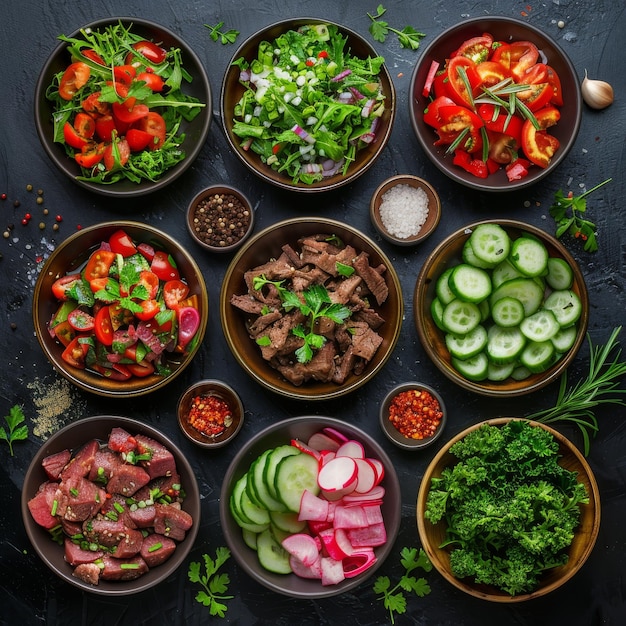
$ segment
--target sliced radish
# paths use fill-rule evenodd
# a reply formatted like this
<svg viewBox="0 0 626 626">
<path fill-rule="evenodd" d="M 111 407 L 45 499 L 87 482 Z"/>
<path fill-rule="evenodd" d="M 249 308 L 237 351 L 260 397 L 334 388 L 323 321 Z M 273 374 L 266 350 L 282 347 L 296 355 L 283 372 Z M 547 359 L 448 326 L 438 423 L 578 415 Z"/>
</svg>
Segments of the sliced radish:
<svg viewBox="0 0 626 626">
<path fill-rule="evenodd" d="M 353 506 L 349 507 L 341 506 L 337 506 L 335 510 L 335 517 L 333 523 L 334 528 L 351 529 L 360 529 L 369 525 L 363 507 L 359 506 Z"/>
<path fill-rule="evenodd" d="M 358 458 L 365 459 L 365 451 L 363 445 L 359 442 L 355 440 L 349 440 L 344 443 L 337 449 L 336 454 L 338 457 L 341 456 L 350 457 L 355 459 Z"/>
<path fill-rule="evenodd" d="M 292 571 L 299 577 L 310 579 L 321 579 L 322 575 L 321 568 L 321 559 L 318 554 L 317 560 L 311 566 L 305 566 L 300 560 L 291 555 L 289 560 Z"/>
<path fill-rule="evenodd" d="M 326 451 L 330 451 L 335 452 L 339 448 L 340 444 L 337 440 L 322 432 L 317 432 L 310 437 L 307 444 L 310 448 L 315 449 L 321 452 Z"/>
<path fill-rule="evenodd" d="M 326 521 L 328 517 L 329 503 L 328 501 L 315 495 L 306 488 L 303 492 L 300 503 L 300 508 L 298 518 L 301 521 L 314 521 L 321 522 Z"/>
<path fill-rule="evenodd" d="M 368 457 L 367 460 L 373 465 L 375 469 L 377 474 L 376 485 L 380 484 L 384 477 L 385 472 L 383 463 L 379 459 L 373 458 Z"/>
<path fill-rule="evenodd" d="M 347 542 L 350 547 L 350 552 L 346 553 L 337 540 L 336 533 L 338 532 L 333 528 L 328 528 L 320 533 L 318 536 L 327 555 L 332 558 L 338 560 L 342 560 L 352 552 L 352 547 L 348 540 Z"/>
<path fill-rule="evenodd" d="M 355 548 L 364 547 L 373 547 L 383 545 L 387 539 L 386 529 L 384 523 L 379 523 L 363 527 L 347 529 L 347 533 L 351 543 Z"/>
<path fill-rule="evenodd" d="M 347 532 L 343 529 L 336 528 L 338 529 L 334 529 L 335 536 L 335 540 L 338 546 L 342 551 L 342 552 L 348 556 L 354 552 L 354 549 L 348 537 Z"/>
<path fill-rule="evenodd" d="M 331 427 L 326 427 L 321 431 L 325 434 L 336 441 L 340 445 L 350 440 L 344 434 L 337 430 Z"/>
<path fill-rule="evenodd" d="M 365 494 L 349 494 L 343 497 L 344 505 L 352 502 L 357 502 L 377 500 L 382 500 L 384 496 L 385 492 L 384 487 L 378 485 Z"/>
<path fill-rule="evenodd" d="M 281 542 L 284 549 L 291 555 L 300 561 L 304 566 L 308 567 L 312 566 L 319 557 L 319 548 L 316 539 L 305 533 L 296 533 L 287 537 Z"/>
<path fill-rule="evenodd" d="M 363 549 L 362 551 L 356 552 L 349 556 L 343 561 L 344 573 L 345 578 L 351 578 L 359 575 L 371 567 L 377 561 L 373 549 Z"/>
<path fill-rule="evenodd" d="M 345 578 L 342 561 L 335 560 L 329 557 L 321 557 L 321 578 L 323 586 L 334 585 L 342 582 Z"/>
<path fill-rule="evenodd" d="M 372 525 L 384 522 L 381 507 L 380 505 L 369 505 L 362 507 L 365 514 L 368 525 Z"/>
<path fill-rule="evenodd" d="M 317 459 L 319 461 L 321 457 L 319 451 L 312 448 L 300 440 L 296 439 L 291 439 L 291 445 L 299 449 L 300 451 L 310 455 Z"/>
<path fill-rule="evenodd" d="M 337 500 L 345 495 L 353 492 L 357 484 L 358 478 L 358 470 L 356 462 L 353 458 L 345 456 L 337 456 L 322 466 L 318 474 L 318 484 L 324 496 L 330 500 Z"/>
<path fill-rule="evenodd" d="M 321 521 L 309 520 L 307 523 L 309 529 L 313 536 L 317 536 L 324 530 L 332 527 L 332 522 L 328 521 Z"/>
<path fill-rule="evenodd" d="M 376 470 L 372 464 L 370 463 L 368 459 L 356 458 L 355 460 L 358 470 L 358 475 L 357 484 L 355 488 L 355 493 L 359 493 L 364 494 L 370 492 L 372 488 L 376 485 L 377 475 Z"/>
<path fill-rule="evenodd" d="M 323 450 L 321 451 L 320 452 L 320 466 L 324 465 L 329 461 L 335 458 L 336 454 L 334 451 L 328 450 Z"/>
</svg>

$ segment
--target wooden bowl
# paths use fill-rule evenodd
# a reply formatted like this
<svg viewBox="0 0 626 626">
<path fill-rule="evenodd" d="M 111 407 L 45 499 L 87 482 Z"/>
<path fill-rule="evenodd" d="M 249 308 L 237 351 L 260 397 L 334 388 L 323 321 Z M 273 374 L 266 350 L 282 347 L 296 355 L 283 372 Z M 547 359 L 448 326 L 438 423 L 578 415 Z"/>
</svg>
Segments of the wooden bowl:
<svg viewBox="0 0 626 626">
<path fill-rule="evenodd" d="M 536 422 L 530 422 L 533 426 L 547 430 L 555 437 L 559 445 L 560 465 L 578 474 L 578 481 L 584 483 L 589 496 L 589 504 L 581 505 L 580 525 L 568 552 L 569 559 L 566 564 L 549 570 L 544 576 L 535 590 L 529 593 L 512 596 L 491 586 L 476 584 L 469 580 L 456 578 L 451 572 L 449 552 L 439 547 L 444 539 L 446 530 L 445 523 L 441 520 L 436 526 L 424 517 L 427 497 L 429 492 L 432 478 L 441 476 L 443 469 L 454 464 L 457 459 L 449 453 L 449 447 L 485 423 L 496 426 L 501 426 L 516 418 L 497 418 L 476 424 L 462 431 L 443 446 L 430 463 L 423 476 L 417 499 L 417 525 L 421 543 L 433 565 L 448 582 L 464 592 L 477 598 L 493 602 L 506 603 L 517 603 L 544 596 L 558 588 L 572 578 L 583 565 L 593 549 L 599 531 L 601 510 L 599 490 L 593 473 L 587 462 L 575 445 L 557 431 L 546 425 Z"/>
</svg>

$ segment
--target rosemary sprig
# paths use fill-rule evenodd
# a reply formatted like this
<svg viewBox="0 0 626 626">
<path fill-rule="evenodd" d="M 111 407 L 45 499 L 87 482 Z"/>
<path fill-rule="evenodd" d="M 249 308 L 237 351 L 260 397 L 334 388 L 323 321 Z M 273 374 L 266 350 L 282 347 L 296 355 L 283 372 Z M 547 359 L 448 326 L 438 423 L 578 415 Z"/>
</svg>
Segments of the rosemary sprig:
<svg viewBox="0 0 626 626">
<path fill-rule="evenodd" d="M 568 389 L 567 384 L 567 370 L 562 375 L 558 397 L 554 407 L 536 412 L 525 417 L 532 420 L 548 424 L 558 422 L 568 422 L 576 424 L 582 432 L 585 456 L 589 455 L 591 438 L 596 435 L 599 429 L 598 421 L 592 409 L 605 404 L 615 404 L 619 406 L 626 406 L 626 400 L 613 394 L 626 394 L 626 389 L 619 387 L 619 379 L 626 375 L 626 361 L 620 361 L 621 348 L 617 348 L 617 339 L 622 327 L 618 326 L 614 329 L 605 345 L 594 346 L 588 334 L 587 338 L 590 346 L 590 356 L 589 371 L 586 377 Z M 607 361 L 614 350 L 617 350 L 612 361 Z"/>
</svg>

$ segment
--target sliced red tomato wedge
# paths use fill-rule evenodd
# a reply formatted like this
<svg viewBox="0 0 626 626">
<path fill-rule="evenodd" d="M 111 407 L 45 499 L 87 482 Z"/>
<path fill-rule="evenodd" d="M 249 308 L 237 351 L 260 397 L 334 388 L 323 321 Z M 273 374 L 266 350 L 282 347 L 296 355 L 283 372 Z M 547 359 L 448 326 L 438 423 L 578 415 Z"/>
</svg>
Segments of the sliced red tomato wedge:
<svg viewBox="0 0 626 626">
<path fill-rule="evenodd" d="M 161 147 L 165 141 L 166 135 L 166 125 L 165 121 L 161 115 L 154 111 L 150 111 L 147 115 L 139 120 L 136 124 L 136 128 L 149 133 L 152 137 L 152 141 L 148 146 L 151 150 L 155 150 Z"/>
<path fill-rule="evenodd" d="M 539 56 L 538 48 L 532 42 L 526 41 L 517 41 L 509 44 L 511 56 L 511 72 L 516 78 L 518 82 L 523 82 L 523 77 L 527 70 L 537 63 Z"/>
<path fill-rule="evenodd" d="M 91 71 L 88 65 L 83 62 L 78 61 L 70 64 L 62 75 L 59 85 L 59 95 L 65 100 L 72 100 L 76 94 L 87 82 L 90 76 Z"/>
<path fill-rule="evenodd" d="M 460 105 L 471 107 L 473 102 L 473 97 L 481 82 L 480 76 L 476 70 L 476 65 L 470 58 L 463 56 L 456 56 L 449 60 L 447 70 L 447 82 L 445 83 L 448 95 L 453 100 Z M 466 81 L 463 75 L 465 75 L 467 82 Z M 469 85 L 469 92 L 467 87 Z"/>
<path fill-rule="evenodd" d="M 190 291 L 188 285 L 179 280 L 168 280 L 163 287 L 163 296 L 167 307 L 171 309 L 176 309 L 179 305 L 179 303 L 185 299 Z"/>
<path fill-rule="evenodd" d="M 540 125 L 540 129 L 536 129 L 531 120 L 525 120 L 522 130 L 522 148 L 525 156 L 533 163 L 543 168 L 547 167 L 560 144 L 557 138 L 546 132 L 546 129 L 556 124 L 560 118 L 560 114 L 557 108 L 549 105 L 534 115 Z"/>
<path fill-rule="evenodd" d="M 130 156 L 130 147 L 125 137 L 111 142 L 111 143 L 106 146 L 104 153 L 104 163 L 107 170 L 110 171 L 121 168 L 127 163 Z"/>
<path fill-rule="evenodd" d="M 81 106 L 84 111 L 94 116 L 108 114 L 110 111 L 110 103 L 100 101 L 101 93 L 102 92 L 98 91 L 89 95 L 82 101 Z"/>
<path fill-rule="evenodd" d="M 499 63 L 492 61 L 485 61 L 476 65 L 476 71 L 480 79 L 480 86 L 488 88 L 493 86 L 510 77 L 510 73 Z"/>
<path fill-rule="evenodd" d="M 54 282 L 51 288 L 53 294 L 56 299 L 60 301 L 65 301 L 69 299 L 67 293 L 72 287 L 72 286 L 80 282 L 82 278 L 80 274 L 73 274 L 69 275 L 66 275 L 59 278 Z"/>
<path fill-rule="evenodd" d="M 94 118 L 86 113 L 80 112 L 75 115 L 73 126 L 76 132 L 82 137 L 90 139 L 94 136 L 96 126 Z"/>
<path fill-rule="evenodd" d="M 91 331 L 94 327 L 94 319 L 92 315 L 78 308 L 70 312 L 67 320 L 73 329 L 77 331 L 84 332 Z"/>
<path fill-rule="evenodd" d="M 491 47 L 493 43 L 493 38 L 490 34 L 486 33 L 481 36 L 474 37 L 464 41 L 454 54 L 451 56 L 463 56 L 470 59 L 476 64 L 480 63 L 487 60 L 491 52 Z"/>
<path fill-rule="evenodd" d="M 91 169 L 103 159 L 105 147 L 104 143 L 99 143 L 91 142 L 82 148 L 80 153 L 75 154 L 74 158 L 79 165 L 87 169 Z"/>
<path fill-rule="evenodd" d="M 462 132 L 464 135 L 459 146 L 460 147 L 470 153 L 476 152 L 482 149 L 482 139 L 480 129 L 483 125 L 483 121 L 479 116 L 469 109 L 458 105 L 452 106 L 441 106 L 439 109 L 439 115 L 441 119 L 441 124 L 438 130 L 439 140 L 436 144 L 452 144 Z"/>
<path fill-rule="evenodd" d="M 177 279 L 181 279 L 178 270 L 172 257 L 163 251 L 157 250 L 154 254 L 151 264 L 151 270 L 157 275 L 159 279 L 166 281 Z"/>
<path fill-rule="evenodd" d="M 554 93 L 553 89 L 548 82 L 543 83 L 530 84 L 528 90 L 522 91 L 517 93 L 517 97 L 532 111 L 537 111 L 548 105 L 550 102 Z"/>
<path fill-rule="evenodd" d="M 117 130 L 115 121 L 112 115 L 108 114 L 104 114 L 97 117 L 95 121 L 95 134 L 102 142 L 111 142 L 113 137 L 113 133 Z"/>
<path fill-rule="evenodd" d="M 438 129 L 441 125 L 441 119 L 439 111 L 442 106 L 455 106 L 456 104 L 452 99 L 446 96 L 439 96 L 429 103 L 427 108 L 424 113 L 424 122 L 436 129 Z"/>
<path fill-rule="evenodd" d="M 78 133 L 72 124 L 68 121 L 66 121 L 63 127 L 63 135 L 65 143 L 70 146 L 78 150 L 82 150 L 82 148 L 87 146 L 91 143 L 90 139 L 82 136 Z M 95 128 L 95 122 L 94 125 Z"/>
<path fill-rule="evenodd" d="M 153 272 L 149 270 L 140 271 L 139 280 L 137 284 L 143 286 L 146 290 L 148 294 L 148 299 L 155 299 L 160 285 L 158 276 Z"/>
<path fill-rule="evenodd" d="M 142 378 L 152 375 L 155 371 L 154 365 L 149 362 L 144 360 L 144 361 L 132 363 L 125 364 L 125 366 L 131 373 L 133 375 L 137 377 Z"/>
<path fill-rule="evenodd" d="M 132 152 L 139 152 L 145 149 L 153 140 L 153 135 L 145 131 L 135 128 L 130 128 L 126 133 L 126 139 Z"/>
<path fill-rule="evenodd" d="M 85 368 L 85 360 L 89 347 L 88 343 L 81 341 L 82 336 L 75 336 L 65 348 L 62 354 L 62 359 L 71 366 L 83 369 Z"/>
<path fill-rule="evenodd" d="M 116 256 L 114 252 L 100 248 L 91 254 L 83 273 L 85 280 L 90 281 L 96 278 L 104 278 L 108 277 L 110 268 L 114 261 Z"/>
<path fill-rule="evenodd" d="M 113 252 L 120 254 L 124 257 L 128 257 L 133 255 L 138 251 L 132 239 L 123 229 L 119 229 L 112 234 L 109 239 L 109 244 Z"/>
<path fill-rule="evenodd" d="M 54 328 L 54 335 L 64 347 L 67 347 L 72 340 L 76 337 L 76 333 L 75 329 L 71 326 L 68 320 L 58 323 Z"/>
<path fill-rule="evenodd" d="M 135 51 L 152 63 L 159 64 L 165 60 L 167 51 L 153 42 L 145 40 L 133 44 L 132 47 Z M 128 63 L 134 56 L 131 52 L 127 58 Z"/>
<path fill-rule="evenodd" d="M 142 72 L 137 75 L 136 80 L 145 82 L 150 89 L 154 92 L 161 92 L 165 86 L 165 82 L 163 80 L 160 75 L 156 74 L 153 72 Z"/>
<path fill-rule="evenodd" d="M 551 104 L 558 106 L 563 106 L 564 102 L 562 92 L 562 88 L 560 79 L 557 72 L 550 66 L 548 64 L 546 67 L 548 81 L 551 86 L 553 90 L 553 95 L 551 99 Z"/>
<path fill-rule="evenodd" d="M 141 311 L 136 312 L 135 315 L 137 318 L 143 321 L 147 321 L 153 319 L 160 310 L 160 306 L 157 301 L 153 299 L 143 300 L 138 304 L 141 306 Z"/>
<path fill-rule="evenodd" d="M 149 107 L 146 105 L 141 103 L 137 103 L 134 98 L 130 98 L 122 103 L 116 102 L 112 105 L 114 119 L 123 124 L 130 125 L 148 115 L 149 111 Z"/>
<path fill-rule="evenodd" d="M 509 44 L 502 42 L 497 42 L 497 45 L 493 45 L 493 52 L 491 56 L 491 61 L 499 63 L 505 70 L 509 71 L 511 67 L 511 49 Z"/>
<path fill-rule="evenodd" d="M 102 306 L 95 315 L 94 324 L 94 330 L 96 338 L 100 343 L 106 346 L 111 346 L 113 341 L 113 328 L 109 306 Z"/>
</svg>

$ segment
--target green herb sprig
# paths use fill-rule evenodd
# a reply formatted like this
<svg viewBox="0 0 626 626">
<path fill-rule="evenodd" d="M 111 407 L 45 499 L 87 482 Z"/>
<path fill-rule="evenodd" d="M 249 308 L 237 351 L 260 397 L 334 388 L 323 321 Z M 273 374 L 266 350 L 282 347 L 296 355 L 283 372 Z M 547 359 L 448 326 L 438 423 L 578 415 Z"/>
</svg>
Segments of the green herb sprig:
<svg viewBox="0 0 626 626">
<path fill-rule="evenodd" d="M 28 437 L 28 428 L 26 424 L 24 424 L 25 418 L 22 408 L 18 405 L 14 405 L 10 410 L 9 415 L 3 416 L 8 427 L 8 431 L 2 426 L 0 426 L 0 440 L 4 440 L 8 443 L 11 456 L 14 456 L 13 444 L 15 441 L 26 440 Z"/>
<path fill-rule="evenodd" d="M 388 576 L 379 576 L 374 583 L 373 590 L 378 595 L 378 599 L 383 601 L 385 607 L 389 612 L 391 621 L 394 625 L 394 614 L 402 615 L 406 612 L 407 600 L 403 592 L 414 593 L 419 597 L 423 597 L 429 594 L 431 589 L 426 579 L 422 577 L 418 578 L 410 574 L 419 567 L 426 572 L 432 571 L 432 565 L 424 550 L 420 549 L 404 547 L 401 551 L 401 563 L 406 572 L 393 587 Z"/>
<path fill-rule="evenodd" d="M 196 594 L 195 598 L 197 602 L 209 608 L 210 616 L 224 617 L 228 607 L 223 601 L 233 599 L 233 595 L 226 595 L 230 583 L 230 579 L 227 573 L 218 574 L 218 570 L 231 556 L 230 550 L 225 547 L 217 547 L 215 559 L 206 554 L 202 555 L 205 572 L 201 574 L 201 562 L 191 562 L 189 566 L 188 577 L 191 582 L 199 584 L 204 588 Z"/>
<path fill-rule="evenodd" d="M 618 394 L 626 394 L 626 389 L 619 387 L 619 380 L 626 375 L 626 361 L 620 361 L 621 349 L 617 347 L 617 339 L 622 327 L 620 326 L 614 329 L 605 345 L 594 346 L 588 334 L 587 337 L 590 347 L 589 371 L 586 376 L 572 387 L 568 389 L 567 378 L 567 370 L 562 374 L 558 396 L 554 407 L 525 416 L 529 419 L 548 424 L 559 422 L 569 422 L 577 425 L 582 433 L 585 457 L 589 454 L 591 439 L 599 430 L 598 420 L 593 410 L 600 405 L 611 404 L 626 406 L 626 400 Z M 613 359 L 609 360 L 613 352 Z"/>
<path fill-rule="evenodd" d="M 274 285 L 280 296 L 283 308 L 287 311 L 297 308 L 307 319 L 307 326 L 299 325 L 292 329 L 292 333 L 303 340 L 303 345 L 295 351 L 296 357 L 300 363 L 307 363 L 312 359 L 314 350 L 319 349 L 325 344 L 326 340 L 324 336 L 315 333 L 315 326 L 320 318 L 327 317 L 337 324 L 341 324 L 350 317 L 351 313 L 350 309 L 344 305 L 332 302 L 326 288 L 320 284 L 315 284 L 303 291 L 302 298 L 296 293 L 283 287 L 283 281 L 272 281 L 267 279 L 264 274 L 253 278 L 253 288 L 258 291 L 268 284 Z M 269 337 L 263 337 L 256 341 L 261 345 L 268 345 Z"/>
<path fill-rule="evenodd" d="M 372 23 L 370 25 L 369 30 L 375 40 L 384 43 L 390 31 L 396 34 L 401 47 L 414 50 L 418 49 L 421 39 L 426 36 L 425 33 L 419 32 L 411 26 L 406 26 L 401 30 L 389 26 L 388 22 L 380 19 L 386 12 L 386 8 L 380 3 L 377 8 L 376 14 L 366 13 Z"/>
<path fill-rule="evenodd" d="M 146 286 L 138 283 L 140 276 L 140 271 L 137 266 L 131 263 L 124 263 L 119 275 L 119 283 L 113 279 L 108 280 L 105 288 L 100 290 L 95 294 L 95 298 L 104 302 L 119 302 L 120 306 L 134 313 L 142 311 L 142 307 L 136 300 L 146 301 L 149 295 Z M 121 286 L 129 296 L 121 296 Z"/>
<path fill-rule="evenodd" d="M 237 30 L 231 29 L 227 31 L 222 31 L 224 24 L 224 20 L 215 25 L 204 24 L 205 27 L 209 29 L 210 33 L 209 33 L 212 40 L 217 42 L 219 40 L 223 46 L 225 45 L 234 43 L 240 33 Z"/>
<path fill-rule="evenodd" d="M 596 252 L 598 248 L 596 233 L 596 225 L 591 221 L 583 217 L 587 207 L 587 196 L 613 179 L 609 178 L 578 196 L 574 195 L 571 190 L 566 196 L 561 189 L 555 193 L 555 200 L 549 210 L 556 223 L 556 237 L 560 238 L 567 233 L 584 241 L 583 249 L 588 252 Z"/>
</svg>

